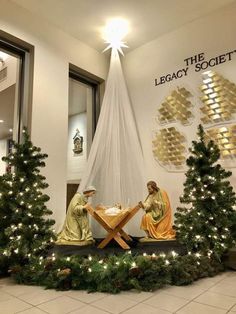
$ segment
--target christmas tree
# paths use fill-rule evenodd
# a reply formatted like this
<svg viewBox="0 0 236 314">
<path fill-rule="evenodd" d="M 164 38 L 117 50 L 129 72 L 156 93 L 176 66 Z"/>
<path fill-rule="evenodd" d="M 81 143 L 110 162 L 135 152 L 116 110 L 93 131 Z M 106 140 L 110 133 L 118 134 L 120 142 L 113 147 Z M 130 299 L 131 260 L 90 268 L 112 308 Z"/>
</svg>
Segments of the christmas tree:
<svg viewBox="0 0 236 314">
<path fill-rule="evenodd" d="M 185 245 L 189 251 L 206 254 L 209 256 L 214 255 L 220 258 L 224 252 L 232 246 L 235 242 L 236 212 L 233 207 L 236 203 L 236 197 L 230 182 L 226 179 L 231 176 L 231 172 L 224 170 L 219 163 L 216 164 L 220 157 L 220 151 L 216 144 L 212 141 L 207 139 L 203 127 L 199 124 L 198 133 L 199 141 L 192 141 L 192 149 L 189 150 L 191 154 L 186 162 L 189 169 L 186 174 L 186 180 L 184 184 L 184 192 L 179 201 L 185 206 L 177 208 L 175 227 L 177 234 L 177 238 L 179 242 Z"/>
<path fill-rule="evenodd" d="M 23 131 L 23 140 L 21 144 L 13 143 L 13 150 L 7 157 L 3 157 L 3 161 L 7 162 L 8 168 L 12 170 L 0 177 L 0 254 L 2 265 L 7 258 L 11 265 L 18 264 L 22 265 L 28 262 L 30 258 L 42 254 L 48 246 L 54 239 L 54 234 L 50 227 L 54 224 L 54 220 L 44 218 L 52 213 L 45 204 L 50 198 L 42 192 L 48 185 L 45 181 L 45 177 L 40 174 L 39 168 L 45 166 L 44 160 L 48 155 L 42 154 L 40 148 L 34 147 L 25 128 Z"/>
</svg>

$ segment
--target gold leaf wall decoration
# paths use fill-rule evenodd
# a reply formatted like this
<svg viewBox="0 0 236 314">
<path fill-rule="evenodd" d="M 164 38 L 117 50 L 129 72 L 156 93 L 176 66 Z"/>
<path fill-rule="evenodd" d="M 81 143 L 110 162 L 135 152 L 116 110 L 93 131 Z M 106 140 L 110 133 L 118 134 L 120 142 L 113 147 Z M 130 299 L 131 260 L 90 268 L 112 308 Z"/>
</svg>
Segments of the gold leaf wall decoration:
<svg viewBox="0 0 236 314">
<path fill-rule="evenodd" d="M 188 98 L 192 96 L 190 92 L 188 91 L 183 87 L 184 88 L 178 88 L 178 89 L 171 92 L 170 96 L 166 97 L 164 101 L 158 110 L 158 119 L 161 124 L 168 123 L 176 121 L 179 121 L 184 125 L 189 123 L 189 119 L 193 116 L 190 109 L 192 105 Z"/>
<path fill-rule="evenodd" d="M 236 157 L 236 125 L 232 125 L 230 126 L 225 126 L 208 130 L 206 132 L 209 138 L 213 140 L 218 146 L 220 150 L 221 156 L 224 159 L 228 157 Z"/>
<path fill-rule="evenodd" d="M 215 72 L 211 71 L 203 72 L 203 84 L 200 88 L 204 95 L 200 98 L 204 105 L 200 109 L 204 115 L 201 120 L 204 124 L 222 122 L 232 119 L 233 115 L 236 111 L 236 85 Z"/>
<path fill-rule="evenodd" d="M 153 152 L 154 156 L 158 159 L 158 161 L 164 165 L 173 165 L 177 167 L 182 165 L 185 161 L 185 159 L 186 159 L 184 155 L 185 151 L 185 147 L 184 143 L 185 141 L 185 137 L 174 127 L 169 127 L 171 128 L 166 128 L 162 129 L 157 132 L 153 141 L 152 140 L 153 146 Z"/>
</svg>

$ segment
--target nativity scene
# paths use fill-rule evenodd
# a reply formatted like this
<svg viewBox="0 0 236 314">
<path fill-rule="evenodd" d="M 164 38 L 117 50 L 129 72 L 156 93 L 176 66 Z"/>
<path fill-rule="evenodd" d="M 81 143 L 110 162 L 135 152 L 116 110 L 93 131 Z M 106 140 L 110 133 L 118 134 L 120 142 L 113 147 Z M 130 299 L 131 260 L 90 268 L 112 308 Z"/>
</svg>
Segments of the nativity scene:
<svg viewBox="0 0 236 314">
<path fill-rule="evenodd" d="M 223 259 L 236 240 L 236 213 L 234 209 L 236 202 L 235 192 L 227 179 L 232 173 L 223 169 L 221 165 L 216 163 L 220 158 L 220 151 L 215 142 L 206 138 L 203 127 L 199 125 L 197 136 L 198 140 L 192 142 L 191 154 L 187 160 L 186 180 L 180 202 L 184 204 L 175 214 L 175 223 L 172 228 L 172 211 L 168 195 L 155 181 L 148 181 L 145 176 L 144 149 L 141 144 L 122 69 L 119 54 L 125 46 L 120 32 L 114 40 L 114 28 L 111 34 L 107 34 L 107 41 L 111 49 L 111 61 L 100 115 L 85 169 L 82 173 L 78 188 L 69 204 L 62 229 L 57 236 L 51 228 L 56 221 L 45 218 L 53 213 L 44 205 L 50 198 L 42 191 L 49 186 L 44 182 L 46 178 L 40 174 L 39 167 L 45 166 L 44 160 L 48 155 L 40 153 L 41 149 L 33 145 L 25 128 L 22 143 L 13 143 L 14 148 L 8 156 L 3 158 L 14 171 L 0 177 L 0 273 L 11 274 L 18 282 L 62 290 L 72 289 L 115 293 L 125 290 L 137 289 L 147 291 L 153 291 L 165 285 L 186 285 L 198 279 L 208 276 L 213 276 L 224 270 Z M 74 139 L 79 141 L 79 132 Z M 115 33 L 120 29 L 116 24 Z M 83 148 L 77 145 L 78 152 Z M 146 189 L 147 185 L 148 194 L 145 199 Z"/>
<path fill-rule="evenodd" d="M 106 35 L 106 39 L 109 45 L 105 50 L 111 49 L 110 67 L 107 80 L 106 87 L 100 114 L 84 174 L 79 185 L 78 191 L 73 198 L 68 209 L 64 226 L 57 239 L 57 244 L 76 244 L 80 245 L 93 244 L 92 232 L 94 238 L 101 233 L 104 240 L 97 246 L 103 248 L 113 239 L 124 249 L 130 248 L 126 241 L 133 241 L 129 234 L 138 234 L 141 228 L 146 234 L 145 241 L 152 240 L 170 240 L 176 238 L 171 223 L 171 210 L 167 193 L 158 189 L 155 182 L 151 181 L 147 184 L 149 195 L 143 203 L 145 188 L 144 160 L 135 120 L 120 60 L 119 53 L 123 54 L 122 48 L 128 47 L 122 41 L 123 34 L 119 33 L 117 25 L 113 25 Z M 88 187 L 92 185 L 96 186 L 98 191 L 90 201 L 89 207 L 85 198 Z M 89 228 L 87 215 L 91 216 Z M 142 208 L 145 212 L 141 223 Z M 125 226 L 127 231 L 122 230 Z M 107 233 L 104 234 L 104 228 Z"/>
</svg>

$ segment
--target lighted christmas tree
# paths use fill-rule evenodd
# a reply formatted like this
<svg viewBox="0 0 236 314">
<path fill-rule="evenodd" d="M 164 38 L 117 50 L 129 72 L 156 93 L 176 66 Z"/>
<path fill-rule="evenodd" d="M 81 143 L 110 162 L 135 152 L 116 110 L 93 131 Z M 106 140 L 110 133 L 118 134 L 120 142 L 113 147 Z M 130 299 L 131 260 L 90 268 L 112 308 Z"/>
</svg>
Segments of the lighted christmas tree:
<svg viewBox="0 0 236 314">
<path fill-rule="evenodd" d="M 236 212 L 233 207 L 236 203 L 236 197 L 230 182 L 226 179 L 231 176 L 231 172 L 224 170 L 219 163 L 216 164 L 220 157 L 220 152 L 218 147 L 213 141 L 209 141 L 206 137 L 203 127 L 199 124 L 198 133 L 199 141 L 192 141 L 192 147 L 190 150 L 191 155 L 186 162 L 189 169 L 186 174 L 186 180 L 184 184 L 184 193 L 179 199 L 186 206 L 177 208 L 175 226 L 177 233 L 177 238 L 179 242 L 185 245 L 189 251 L 206 254 L 209 256 L 213 254 L 220 258 L 224 252 L 232 246 L 235 242 Z"/>
<path fill-rule="evenodd" d="M 43 253 L 48 246 L 54 239 L 54 234 L 51 228 L 55 220 L 44 218 L 52 213 L 45 204 L 50 198 L 42 192 L 48 185 L 45 181 L 45 177 L 40 174 L 39 168 L 45 166 L 44 160 L 48 155 L 42 154 L 40 148 L 33 146 L 25 129 L 23 130 L 23 140 L 21 144 L 13 143 L 13 150 L 8 156 L 3 158 L 3 161 L 7 162 L 9 168 L 11 168 L 11 172 L 7 173 L 0 177 L 0 256 L 3 260 L 8 258 L 10 265 L 27 263 L 32 256 L 37 256 Z"/>
</svg>

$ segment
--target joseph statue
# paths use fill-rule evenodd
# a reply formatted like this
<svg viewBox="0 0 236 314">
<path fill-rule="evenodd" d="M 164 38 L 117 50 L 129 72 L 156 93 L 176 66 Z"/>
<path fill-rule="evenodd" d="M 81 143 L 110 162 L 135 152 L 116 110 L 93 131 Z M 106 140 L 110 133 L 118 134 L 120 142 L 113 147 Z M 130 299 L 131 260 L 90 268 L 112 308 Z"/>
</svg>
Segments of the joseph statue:
<svg viewBox="0 0 236 314">
<path fill-rule="evenodd" d="M 83 192 L 83 194 L 77 193 L 75 194 L 70 203 L 67 212 L 65 221 L 62 230 L 58 235 L 57 239 L 56 244 L 73 245 L 88 245 L 93 243 L 94 241 L 89 225 L 87 209 L 88 205 L 89 206 L 88 202 L 88 198 L 93 196 L 97 190 L 92 186 L 88 186 Z"/>
<path fill-rule="evenodd" d="M 171 208 L 168 196 L 165 191 L 160 189 L 154 181 L 149 181 L 147 184 L 148 192 L 149 194 L 144 202 L 139 202 L 139 204 L 146 212 L 142 219 L 141 225 L 141 229 L 144 230 L 148 238 L 162 240 L 166 239 L 166 240 L 175 238 L 175 232 L 172 228 L 171 219 Z"/>
</svg>

